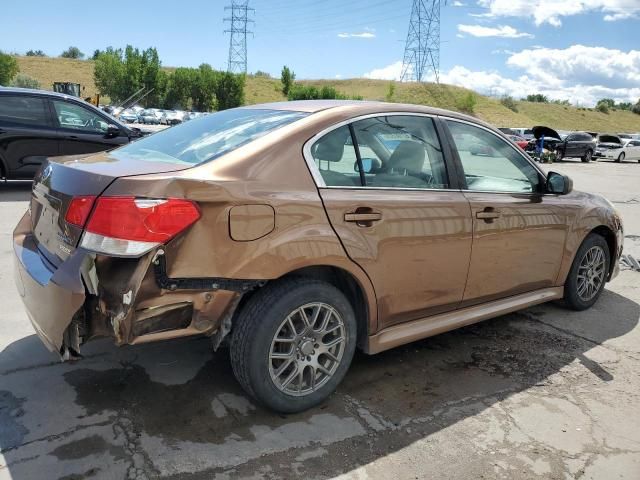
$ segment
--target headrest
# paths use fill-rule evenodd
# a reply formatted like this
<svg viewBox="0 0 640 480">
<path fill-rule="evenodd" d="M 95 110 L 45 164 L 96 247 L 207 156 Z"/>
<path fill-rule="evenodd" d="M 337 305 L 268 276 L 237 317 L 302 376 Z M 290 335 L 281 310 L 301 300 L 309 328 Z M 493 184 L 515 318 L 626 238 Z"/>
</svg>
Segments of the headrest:
<svg viewBox="0 0 640 480">
<path fill-rule="evenodd" d="M 320 139 L 316 144 L 315 151 L 313 155 L 316 160 L 322 160 L 332 162 L 338 162 L 342 160 L 344 151 L 345 143 L 349 134 L 348 130 L 341 128 L 335 130 L 330 132 Z"/>
<path fill-rule="evenodd" d="M 425 157 L 425 149 L 420 143 L 408 140 L 400 142 L 388 160 L 389 168 L 395 171 L 400 171 L 404 170 L 414 172 L 421 172 L 423 168 Z"/>
</svg>

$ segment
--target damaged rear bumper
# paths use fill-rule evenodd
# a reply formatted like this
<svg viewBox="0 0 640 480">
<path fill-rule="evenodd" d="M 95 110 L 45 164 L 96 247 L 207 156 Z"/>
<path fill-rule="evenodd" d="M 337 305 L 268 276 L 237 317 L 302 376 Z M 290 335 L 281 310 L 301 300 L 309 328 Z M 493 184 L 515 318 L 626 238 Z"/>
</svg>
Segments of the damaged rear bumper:
<svg viewBox="0 0 640 480">
<path fill-rule="evenodd" d="M 214 347 L 218 345 L 230 329 L 232 317 L 244 293 L 264 283 L 260 281 L 213 278 L 173 278 L 168 276 L 163 249 L 153 251 L 139 258 L 122 258 L 97 255 L 81 248 L 76 249 L 64 262 L 55 267 L 40 253 L 32 231 L 30 214 L 26 213 L 16 228 L 13 236 L 15 282 L 31 322 L 38 335 L 49 349 L 60 354 L 63 360 L 79 356 L 82 343 L 97 337 L 111 337 L 117 345 L 145 343 L 194 335 L 213 336 Z"/>
<path fill-rule="evenodd" d="M 57 268 L 53 267 L 39 252 L 31 231 L 30 216 L 27 212 L 16 228 L 13 235 L 14 261 L 14 279 L 30 320 L 36 332 L 45 345 L 52 351 L 62 353 L 63 339 L 66 330 L 75 314 L 80 310 L 85 301 L 85 289 L 80 274 L 85 255 L 80 254 L 73 255 Z"/>
</svg>

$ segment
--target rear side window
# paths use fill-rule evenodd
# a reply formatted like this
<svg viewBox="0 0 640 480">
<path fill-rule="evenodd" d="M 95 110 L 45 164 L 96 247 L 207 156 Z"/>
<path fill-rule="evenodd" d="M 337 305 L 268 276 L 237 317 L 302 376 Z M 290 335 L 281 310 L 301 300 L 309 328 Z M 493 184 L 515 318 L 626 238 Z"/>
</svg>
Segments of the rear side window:
<svg viewBox="0 0 640 480">
<path fill-rule="evenodd" d="M 36 97 L 17 95 L 0 95 L 0 122 L 8 124 L 15 124 L 31 126 L 47 126 L 47 116 L 46 103 L 44 99 Z"/>
<path fill-rule="evenodd" d="M 238 108 L 223 111 L 190 121 L 143 138 L 111 152 L 114 157 L 125 160 L 132 157 L 138 160 L 162 161 L 195 165 L 217 158 L 274 130 L 308 116 L 303 112 Z"/>
<path fill-rule="evenodd" d="M 349 128 L 348 126 L 342 126 L 328 133 L 312 145 L 311 149 L 311 153 L 324 181 L 327 186 L 360 186 L 361 182 L 356 155 Z"/>
</svg>

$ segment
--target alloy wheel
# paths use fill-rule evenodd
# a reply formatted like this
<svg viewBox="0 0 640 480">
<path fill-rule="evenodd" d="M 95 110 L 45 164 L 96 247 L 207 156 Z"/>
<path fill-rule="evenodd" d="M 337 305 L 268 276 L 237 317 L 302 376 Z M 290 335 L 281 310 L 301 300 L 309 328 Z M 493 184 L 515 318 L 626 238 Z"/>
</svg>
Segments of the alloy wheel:
<svg viewBox="0 0 640 480">
<path fill-rule="evenodd" d="M 581 300 L 587 302 L 593 299 L 598 293 L 605 278 L 605 270 L 606 264 L 605 253 L 602 247 L 598 246 L 592 246 L 585 254 L 582 259 L 578 268 L 577 281 L 577 294 Z"/>
<path fill-rule="evenodd" d="M 274 384 L 281 392 L 294 396 L 304 396 L 316 391 L 328 382 L 339 366 L 344 353 L 347 337 L 344 321 L 338 312 L 328 304 L 314 301 L 296 309 L 285 318 L 276 331 L 269 352 L 269 373 Z"/>
</svg>

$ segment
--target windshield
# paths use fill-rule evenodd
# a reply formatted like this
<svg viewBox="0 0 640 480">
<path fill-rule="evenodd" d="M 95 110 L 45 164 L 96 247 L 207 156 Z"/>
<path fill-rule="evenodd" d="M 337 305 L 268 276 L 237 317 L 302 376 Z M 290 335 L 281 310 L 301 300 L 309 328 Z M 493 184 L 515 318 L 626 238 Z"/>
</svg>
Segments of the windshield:
<svg viewBox="0 0 640 480">
<path fill-rule="evenodd" d="M 195 165 L 216 158 L 283 126 L 309 115 L 306 113 L 275 110 L 247 109 L 231 109 L 202 117 L 162 131 L 127 145 L 112 152 L 112 155 L 119 159 L 134 158 L 141 160 L 166 161 L 176 163 L 186 163 Z"/>
</svg>

